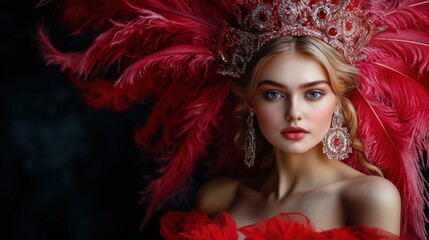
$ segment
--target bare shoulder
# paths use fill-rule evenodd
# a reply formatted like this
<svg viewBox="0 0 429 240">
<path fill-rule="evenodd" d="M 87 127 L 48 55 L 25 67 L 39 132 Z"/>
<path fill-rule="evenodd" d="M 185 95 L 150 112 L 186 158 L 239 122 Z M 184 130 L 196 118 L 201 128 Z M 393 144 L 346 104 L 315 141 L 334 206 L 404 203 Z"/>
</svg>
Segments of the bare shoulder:
<svg viewBox="0 0 429 240">
<path fill-rule="evenodd" d="M 391 182 L 384 178 L 375 176 L 362 176 L 351 179 L 347 185 L 345 192 L 345 200 L 350 203 L 357 205 L 363 205 L 376 208 L 384 206 L 400 206 L 400 197 L 399 193 L 397 189 Z"/>
<path fill-rule="evenodd" d="M 389 181 L 383 178 L 374 176 L 360 176 L 349 180 L 347 185 L 343 193 L 347 221 L 349 225 L 362 225 L 379 228 L 399 235 L 400 227 L 401 200 L 397 188 Z"/>
<path fill-rule="evenodd" d="M 218 178 L 210 181 L 202 186 L 197 195 L 196 204 L 196 208 L 207 213 L 209 217 L 213 217 L 224 211 L 228 210 L 228 209 L 234 200 L 238 188 L 240 184 L 238 180 L 231 179 L 227 178 Z"/>
</svg>

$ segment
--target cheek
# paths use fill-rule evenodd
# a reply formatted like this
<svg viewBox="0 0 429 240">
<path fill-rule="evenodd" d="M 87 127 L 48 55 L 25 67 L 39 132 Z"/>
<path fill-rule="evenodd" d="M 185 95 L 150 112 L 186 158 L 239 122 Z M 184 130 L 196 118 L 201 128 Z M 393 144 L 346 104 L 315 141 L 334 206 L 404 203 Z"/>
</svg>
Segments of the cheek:
<svg viewBox="0 0 429 240">
<path fill-rule="evenodd" d="M 330 127 L 332 119 L 333 114 L 335 109 L 335 106 L 334 105 L 330 106 L 328 105 L 324 105 L 326 106 L 322 106 L 315 111 L 312 115 L 314 116 L 313 121 L 315 124 L 314 128 L 315 127 L 321 129 L 323 129 L 324 132 L 327 132 Z"/>
<path fill-rule="evenodd" d="M 264 131 L 264 129 L 269 129 L 278 125 L 278 122 L 282 120 L 283 119 L 284 111 L 285 110 L 281 109 L 285 107 L 283 106 L 279 103 L 280 104 L 267 104 L 257 105 L 255 106 L 256 116 L 258 120 L 259 126 L 262 131 Z"/>
</svg>

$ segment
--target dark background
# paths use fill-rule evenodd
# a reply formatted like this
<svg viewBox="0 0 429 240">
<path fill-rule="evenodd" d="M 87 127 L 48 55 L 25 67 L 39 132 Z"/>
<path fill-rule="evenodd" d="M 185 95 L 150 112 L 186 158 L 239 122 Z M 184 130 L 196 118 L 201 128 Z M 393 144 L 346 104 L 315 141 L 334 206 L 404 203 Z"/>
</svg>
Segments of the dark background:
<svg viewBox="0 0 429 240">
<path fill-rule="evenodd" d="M 142 153 L 133 142 L 133 130 L 145 120 L 145 106 L 136 106 L 125 112 L 114 113 L 109 111 L 92 109 L 83 103 L 75 88 L 62 72 L 53 66 L 46 67 L 36 49 L 33 38 L 37 22 L 43 14 L 34 8 L 36 0 L 3 0 L 0 5 L 0 52 L 1 56 L 0 99 L 0 240 L 25 239 L 73 239 L 77 240 L 112 239 L 158 239 L 158 215 L 151 221 L 145 231 L 139 232 L 139 225 L 144 215 L 145 206 L 139 204 L 139 191 L 144 188 L 146 175 L 153 174 L 153 166 L 141 160 Z"/>
<path fill-rule="evenodd" d="M 34 37 L 36 25 L 44 13 L 42 9 L 35 9 L 36 0 L 2 0 L 0 4 L 0 52 L 1 56 L 0 99 L 0 240 L 27 239 L 74 239 L 78 240 L 111 239 L 158 239 L 157 215 L 143 233 L 138 230 L 144 215 L 145 206 L 139 204 L 140 198 L 139 193 L 145 185 L 145 176 L 153 172 L 153 166 L 141 160 L 143 154 L 133 142 L 133 132 L 138 125 L 144 122 L 146 111 L 145 106 L 136 106 L 126 112 L 115 112 L 93 109 L 84 104 L 73 85 L 57 67 L 45 65 L 35 46 Z M 80 45 L 79 40 L 66 45 Z"/>
</svg>

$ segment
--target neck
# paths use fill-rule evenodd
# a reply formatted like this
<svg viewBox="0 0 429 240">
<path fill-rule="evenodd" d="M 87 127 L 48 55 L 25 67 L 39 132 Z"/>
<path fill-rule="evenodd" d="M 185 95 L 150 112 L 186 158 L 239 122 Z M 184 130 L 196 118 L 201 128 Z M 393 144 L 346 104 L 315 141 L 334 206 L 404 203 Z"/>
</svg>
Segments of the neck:
<svg viewBox="0 0 429 240">
<path fill-rule="evenodd" d="M 270 192 L 270 198 L 274 198 L 278 200 L 292 194 L 313 189 L 320 185 L 324 184 L 327 175 L 326 174 L 330 160 L 323 154 L 321 145 L 319 145 L 305 153 L 299 154 L 287 154 L 274 149 L 275 164 L 267 180 L 267 186 L 272 186 Z"/>
</svg>

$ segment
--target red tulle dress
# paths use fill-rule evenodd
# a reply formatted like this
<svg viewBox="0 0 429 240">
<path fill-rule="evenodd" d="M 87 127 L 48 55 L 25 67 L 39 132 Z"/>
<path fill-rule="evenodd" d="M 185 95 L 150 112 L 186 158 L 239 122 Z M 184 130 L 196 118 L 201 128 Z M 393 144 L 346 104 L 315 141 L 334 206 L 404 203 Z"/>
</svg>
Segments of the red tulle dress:
<svg viewBox="0 0 429 240">
<path fill-rule="evenodd" d="M 269 219 L 247 226 L 237 228 L 235 222 L 228 214 L 224 212 L 220 214 L 215 218 L 211 220 L 204 212 L 169 212 L 161 218 L 161 235 L 168 240 L 207 240 L 238 239 L 238 231 L 244 235 L 246 240 L 261 240 L 312 239 L 320 240 L 331 239 L 339 240 L 350 239 L 405 239 L 400 237 L 379 229 L 362 226 L 350 226 L 322 231 L 316 231 L 313 227 L 311 221 L 304 215 L 297 213 L 282 213 Z"/>
</svg>

